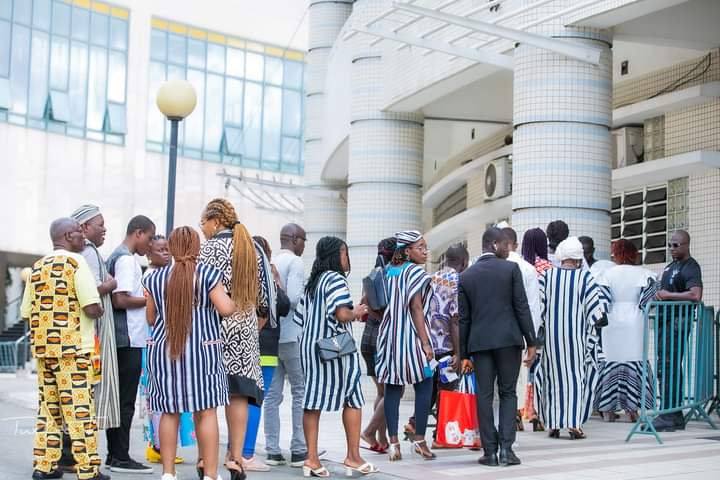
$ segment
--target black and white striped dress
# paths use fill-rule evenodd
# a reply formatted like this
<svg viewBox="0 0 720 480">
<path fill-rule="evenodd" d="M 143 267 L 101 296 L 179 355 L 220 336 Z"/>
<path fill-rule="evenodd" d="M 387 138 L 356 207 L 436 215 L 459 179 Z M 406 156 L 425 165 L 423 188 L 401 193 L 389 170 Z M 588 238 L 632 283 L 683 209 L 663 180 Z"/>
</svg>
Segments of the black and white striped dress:
<svg viewBox="0 0 720 480">
<path fill-rule="evenodd" d="M 343 275 L 333 271 L 328 271 L 320 275 L 313 299 L 307 293 L 302 297 L 295 314 L 294 321 L 303 328 L 300 344 L 301 352 L 301 362 L 305 379 L 305 390 L 303 404 L 304 410 L 338 411 L 346 405 L 352 408 L 361 408 L 364 403 L 364 399 L 361 386 L 361 373 L 360 358 L 358 352 L 330 361 L 322 361 L 317 351 L 316 341 L 335 336 L 345 332 L 352 334 L 351 323 L 339 323 L 335 317 L 336 310 L 341 307 L 353 307 L 347 280 Z"/>
<path fill-rule="evenodd" d="M 191 331 L 187 341 L 184 354 L 174 361 L 170 359 L 167 342 L 165 303 L 167 280 L 171 271 L 171 266 L 164 267 L 149 274 L 143 281 L 143 285 L 155 303 L 157 314 L 152 336 L 148 341 L 147 363 L 149 380 L 148 393 L 151 411 L 170 413 L 183 412 L 193 412 L 228 404 L 229 400 L 227 377 L 222 357 L 222 342 L 220 330 L 220 316 L 210 301 L 209 292 L 221 281 L 221 272 L 210 266 L 198 263 L 195 274 L 196 296 L 194 304 Z"/>
</svg>

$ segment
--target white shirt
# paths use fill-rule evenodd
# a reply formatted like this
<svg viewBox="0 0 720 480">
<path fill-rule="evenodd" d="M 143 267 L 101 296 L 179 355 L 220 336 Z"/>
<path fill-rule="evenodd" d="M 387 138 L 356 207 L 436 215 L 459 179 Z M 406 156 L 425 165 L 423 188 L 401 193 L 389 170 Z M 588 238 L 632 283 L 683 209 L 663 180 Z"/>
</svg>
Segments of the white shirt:
<svg viewBox="0 0 720 480">
<path fill-rule="evenodd" d="M 511 251 L 508 256 L 508 260 L 518 264 L 523 277 L 523 282 L 536 334 L 541 324 L 541 307 L 539 285 L 536 268 L 525 260 L 516 251 Z"/>
<path fill-rule="evenodd" d="M 115 266 L 115 278 L 117 281 L 117 286 L 113 293 L 120 292 L 126 292 L 132 297 L 144 297 L 144 294 L 141 282 L 142 276 L 141 266 L 134 255 L 124 255 L 117 259 Z M 128 309 L 127 308 L 126 313 L 128 333 L 130 342 L 130 347 L 139 348 L 145 347 L 147 342 L 148 330 L 145 307 Z"/>
<path fill-rule="evenodd" d="M 286 293 L 290 301 L 291 307 L 288 315 L 280 318 L 280 330 L 279 343 L 283 343 L 298 342 L 302 332 L 302 328 L 293 321 L 295 313 L 295 309 L 303 293 L 304 283 L 304 266 L 301 258 L 296 255 L 291 251 L 286 249 L 282 249 L 279 254 L 273 257 L 273 261 L 281 278 Z"/>
</svg>

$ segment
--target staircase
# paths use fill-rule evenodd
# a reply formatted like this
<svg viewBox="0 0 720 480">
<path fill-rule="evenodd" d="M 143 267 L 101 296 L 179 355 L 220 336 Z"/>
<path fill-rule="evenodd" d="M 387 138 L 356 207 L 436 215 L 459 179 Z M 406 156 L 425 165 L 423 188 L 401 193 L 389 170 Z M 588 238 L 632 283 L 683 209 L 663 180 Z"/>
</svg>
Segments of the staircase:
<svg viewBox="0 0 720 480">
<path fill-rule="evenodd" d="M 3 331 L 0 335 L 0 372 L 15 372 L 25 364 L 30 358 L 29 338 L 27 334 L 27 323 L 21 319 Z"/>
<path fill-rule="evenodd" d="M 13 325 L 9 327 L 0 334 L 0 342 L 15 342 L 25 334 L 25 330 L 26 326 L 24 321 L 20 320 Z"/>
</svg>

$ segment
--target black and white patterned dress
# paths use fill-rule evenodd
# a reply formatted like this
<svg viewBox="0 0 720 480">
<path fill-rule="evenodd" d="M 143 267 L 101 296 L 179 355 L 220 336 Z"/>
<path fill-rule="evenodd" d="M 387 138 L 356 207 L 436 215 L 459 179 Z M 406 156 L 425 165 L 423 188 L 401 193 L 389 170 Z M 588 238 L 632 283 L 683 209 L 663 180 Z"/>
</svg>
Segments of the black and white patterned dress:
<svg viewBox="0 0 720 480">
<path fill-rule="evenodd" d="M 261 406 L 263 399 L 263 380 L 260 362 L 258 316 L 266 316 L 268 312 L 268 288 L 265 282 L 264 270 L 265 266 L 264 258 L 255 244 L 258 267 L 258 280 L 259 286 L 257 311 L 239 312 L 229 317 L 223 317 L 221 325 L 221 333 L 223 341 L 223 361 L 228 374 L 228 382 L 231 395 L 247 397 L 250 404 Z M 214 266 L 222 272 L 223 276 L 222 280 L 227 294 L 231 293 L 233 245 L 232 231 L 222 230 L 202 245 L 199 261 Z"/>
</svg>

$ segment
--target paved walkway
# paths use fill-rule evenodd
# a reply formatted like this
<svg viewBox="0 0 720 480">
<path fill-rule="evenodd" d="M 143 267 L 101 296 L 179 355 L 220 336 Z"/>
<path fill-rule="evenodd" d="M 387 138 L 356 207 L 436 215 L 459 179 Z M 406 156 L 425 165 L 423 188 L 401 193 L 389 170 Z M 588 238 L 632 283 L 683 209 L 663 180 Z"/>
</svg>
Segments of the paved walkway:
<svg viewBox="0 0 720 480">
<path fill-rule="evenodd" d="M 607 423 L 592 419 L 586 427 L 587 440 L 577 441 L 549 439 L 545 433 L 520 432 L 515 450 L 524 464 L 510 468 L 490 468 L 478 465 L 476 461 L 480 453 L 466 450 L 438 450 L 438 460 L 430 462 L 411 456 L 409 442 L 402 442 L 404 461 L 388 463 L 387 456 L 362 450 L 364 457 L 380 467 L 382 474 L 373 476 L 375 480 L 390 479 L 447 479 L 578 480 L 595 479 L 618 480 L 660 479 L 667 480 L 703 480 L 720 479 L 720 430 L 711 430 L 706 424 L 692 422 L 686 431 L 662 434 L 665 445 L 658 445 L 653 438 L 642 436 L 633 438 L 630 443 L 623 442 L 631 425 L 625 423 Z M 8 375 L 0 375 L 0 455 L 3 459 L 2 478 L 10 480 L 30 478 L 32 438 L 36 397 L 34 378 L 18 378 Z M 339 413 L 327 413 L 321 417 L 320 446 L 327 450 L 326 460 L 337 478 L 344 475 L 338 464 L 344 457 L 344 435 Z M 282 467 L 267 473 L 250 473 L 249 479 L 270 480 L 301 477 L 301 470 Z M 196 478 L 191 462 L 196 457 L 193 447 L 179 450 L 189 463 L 178 467 L 178 478 L 182 480 Z M 144 460 L 140 421 L 135 421 L 132 453 L 137 460 Z M 282 413 L 283 446 L 288 447 L 290 426 L 289 409 L 283 408 Z M 401 404 L 401 419 L 406 419 L 413 409 L 410 401 Z M 155 477 L 112 474 L 114 480 L 124 480 Z M 221 442 L 226 443 L 227 435 L 222 419 Z M 374 387 L 365 385 L 366 396 L 371 397 Z M 257 448 L 262 452 L 264 438 L 261 432 Z M 101 435 L 100 451 L 105 452 L 104 435 Z M 371 412 L 367 407 L 363 412 L 367 422 Z M 155 478 L 160 476 L 160 469 L 157 465 Z M 221 472 L 226 480 L 229 475 Z"/>
</svg>

